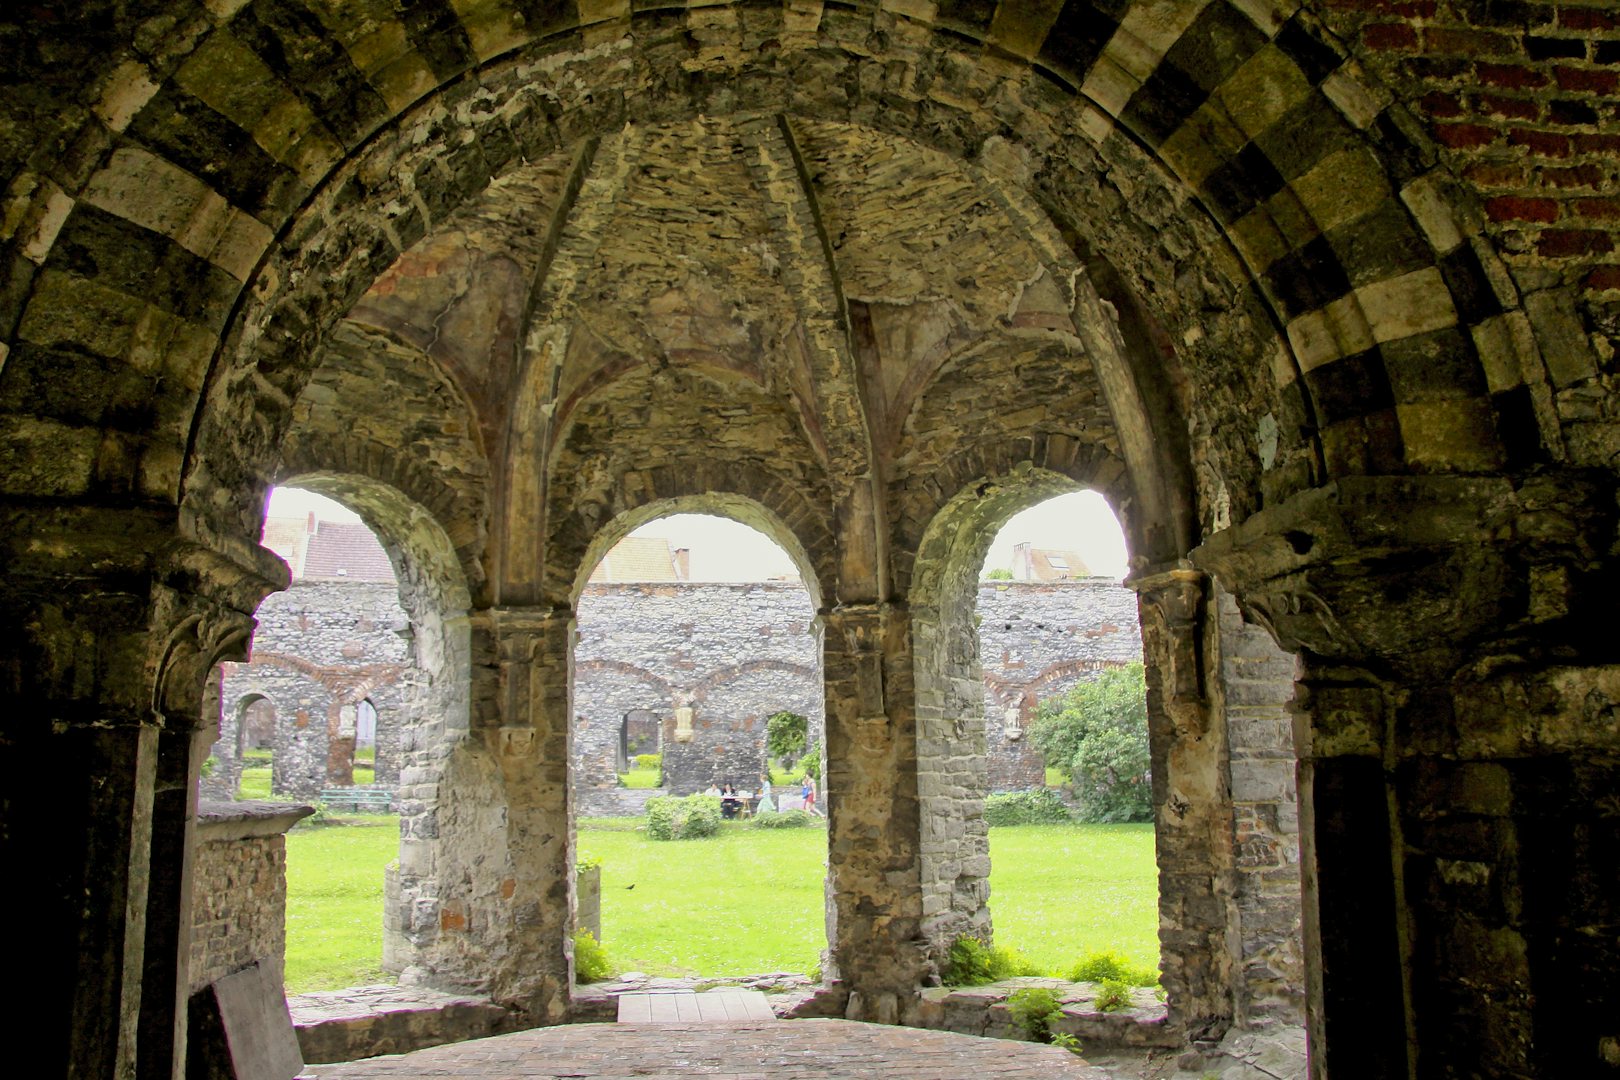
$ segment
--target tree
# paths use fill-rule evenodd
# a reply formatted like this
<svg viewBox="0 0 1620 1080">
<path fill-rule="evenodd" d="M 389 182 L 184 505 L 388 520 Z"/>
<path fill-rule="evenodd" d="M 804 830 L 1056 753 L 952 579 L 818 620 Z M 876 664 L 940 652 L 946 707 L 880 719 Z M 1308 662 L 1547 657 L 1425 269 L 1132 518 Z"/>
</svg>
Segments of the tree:
<svg viewBox="0 0 1620 1080">
<path fill-rule="evenodd" d="M 788 711 L 779 711 L 768 719 L 766 729 L 766 749 L 768 754 L 777 760 L 783 769 L 790 768 L 793 762 L 805 751 L 808 731 L 808 720 L 804 716 Z"/>
<path fill-rule="evenodd" d="M 996 581 L 1007 580 L 1013 580 L 1014 576 L 1010 570 L 1003 568 L 998 568 L 987 571 L 983 576 L 983 580 L 992 580 Z"/>
<path fill-rule="evenodd" d="M 1117 668 L 1104 670 L 1098 678 L 1081 682 L 1063 695 L 1040 703 L 1030 737 L 1051 766 L 1070 771 L 1083 819 L 1101 822 L 1151 820 L 1152 804 L 1144 671 L 1141 662 Z"/>
</svg>

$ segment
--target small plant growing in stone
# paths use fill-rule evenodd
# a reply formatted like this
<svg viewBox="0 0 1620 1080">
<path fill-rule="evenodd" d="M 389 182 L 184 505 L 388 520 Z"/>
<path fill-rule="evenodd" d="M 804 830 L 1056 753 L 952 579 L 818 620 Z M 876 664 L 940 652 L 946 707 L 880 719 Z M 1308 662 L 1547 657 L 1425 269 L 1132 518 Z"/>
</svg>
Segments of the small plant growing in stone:
<svg viewBox="0 0 1620 1080">
<path fill-rule="evenodd" d="M 613 975 L 612 966 L 606 950 L 587 929 L 581 928 L 576 930 L 574 942 L 575 983 L 585 984 L 600 981 Z"/>
<path fill-rule="evenodd" d="M 1106 980 L 1115 980 L 1133 986 L 1150 987 L 1158 984 L 1158 974 L 1148 969 L 1133 966 L 1126 958 L 1113 951 L 1101 951 L 1087 954 L 1069 971 L 1067 977 L 1074 982 L 1102 982 Z"/>
<path fill-rule="evenodd" d="M 1061 1002 L 1052 990 L 1042 987 L 1027 987 L 1015 991 L 1007 998 L 1007 1007 L 1012 1020 L 1031 1040 L 1039 1042 L 1050 1042 L 1052 1037 L 1051 1025 L 1062 1018 Z"/>
<path fill-rule="evenodd" d="M 1016 950 L 1005 947 L 991 947 L 972 935 L 961 935 L 953 941 L 948 951 L 940 979 L 947 986 L 977 986 L 1019 976 L 1038 976 L 1045 973 Z"/>
<path fill-rule="evenodd" d="M 1096 1009 L 1101 1012 L 1112 1012 L 1130 1008 L 1132 1004 L 1130 984 L 1117 979 L 1102 979 L 1095 1004 Z"/>
</svg>

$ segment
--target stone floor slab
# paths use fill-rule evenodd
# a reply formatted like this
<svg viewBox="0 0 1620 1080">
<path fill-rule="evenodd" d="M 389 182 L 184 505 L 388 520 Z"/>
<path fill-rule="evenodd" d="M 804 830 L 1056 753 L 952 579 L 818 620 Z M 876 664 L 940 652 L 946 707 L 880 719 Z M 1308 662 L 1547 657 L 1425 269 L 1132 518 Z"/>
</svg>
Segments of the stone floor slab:
<svg viewBox="0 0 1620 1080">
<path fill-rule="evenodd" d="M 584 1024 L 531 1030 L 389 1057 L 311 1067 L 304 1075 L 315 1080 L 389 1080 L 426 1077 L 462 1080 L 642 1080 L 648 1077 L 704 1077 L 710 1080 L 1072 1080 L 1114 1080 L 1113 1076 L 1056 1047 L 838 1020 L 812 1019 L 725 1027 L 675 1024 Z"/>
</svg>

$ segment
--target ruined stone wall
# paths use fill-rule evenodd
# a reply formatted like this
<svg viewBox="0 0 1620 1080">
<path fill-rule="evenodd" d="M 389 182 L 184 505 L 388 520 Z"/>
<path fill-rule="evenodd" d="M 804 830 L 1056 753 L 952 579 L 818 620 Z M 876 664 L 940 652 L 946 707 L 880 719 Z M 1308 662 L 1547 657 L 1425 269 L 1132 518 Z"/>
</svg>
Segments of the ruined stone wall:
<svg viewBox="0 0 1620 1080">
<path fill-rule="evenodd" d="M 282 983 L 284 968 L 286 889 L 285 831 L 311 810 L 305 806 L 260 802 L 225 804 L 203 802 L 198 808 L 197 848 L 194 854 L 190 988 L 193 992 L 256 961 L 262 963 L 274 984 Z"/>
<path fill-rule="evenodd" d="M 979 585 L 977 604 L 979 658 L 984 677 L 984 707 L 990 791 L 1008 791 L 1036 787 L 1044 783 L 1044 759 L 1026 736 L 1040 701 L 1058 696 L 1103 667 L 1142 660 L 1141 638 L 1135 594 L 1109 578 L 1058 583 L 992 582 Z"/>
<path fill-rule="evenodd" d="M 621 724 L 630 710 L 649 709 L 660 719 L 665 786 L 674 794 L 688 794 L 729 778 L 749 788 L 764 762 L 764 722 L 777 711 L 794 711 L 810 719 L 812 738 L 819 738 L 823 720 L 820 648 L 810 598 L 800 584 L 672 584 L 589 585 L 578 602 L 574 684 L 576 791 L 611 789 L 614 785 Z M 684 731 L 676 710 L 691 708 L 689 729 Z"/>
<path fill-rule="evenodd" d="M 226 765 L 220 772 L 229 797 L 239 774 L 242 748 L 241 716 L 245 705 L 259 695 L 271 701 L 276 713 L 271 789 L 277 794 L 312 799 L 325 787 L 351 785 L 359 702 L 370 699 L 376 710 L 376 784 L 394 786 L 400 778 L 403 702 L 410 676 L 411 652 L 402 631 L 409 626 L 394 585 L 378 582 L 301 582 L 266 599 L 258 610 L 250 664 L 224 664 L 220 734 L 211 754 Z"/>
</svg>

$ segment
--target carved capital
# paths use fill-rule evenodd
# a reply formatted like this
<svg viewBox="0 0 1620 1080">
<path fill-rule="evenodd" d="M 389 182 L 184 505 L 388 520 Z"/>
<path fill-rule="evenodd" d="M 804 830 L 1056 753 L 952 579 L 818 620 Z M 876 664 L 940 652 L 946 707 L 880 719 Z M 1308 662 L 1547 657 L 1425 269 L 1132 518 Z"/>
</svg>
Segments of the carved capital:
<svg viewBox="0 0 1620 1080">
<path fill-rule="evenodd" d="M 1560 647 L 1582 649 L 1591 599 L 1606 590 L 1603 553 L 1615 542 L 1613 479 L 1563 472 L 1516 478 L 1432 477 L 1356 477 L 1307 491 L 1211 537 L 1189 555 L 1195 565 L 1219 577 L 1251 618 L 1267 627 L 1285 649 L 1411 677 L 1444 677 L 1479 652 Z"/>
<path fill-rule="evenodd" d="M 1170 567 L 1150 568 L 1132 575 L 1125 583 L 1137 592 L 1144 626 L 1144 646 L 1162 677 L 1161 689 L 1166 713 L 1179 733 L 1197 738 L 1208 730 L 1209 713 L 1204 671 L 1203 644 L 1208 585 L 1206 574 L 1181 561 Z"/>
</svg>

